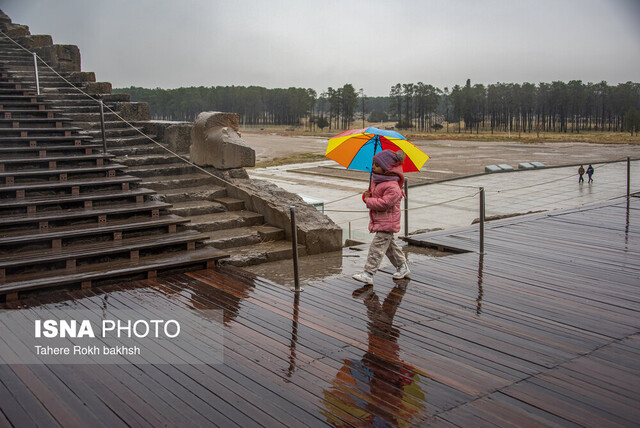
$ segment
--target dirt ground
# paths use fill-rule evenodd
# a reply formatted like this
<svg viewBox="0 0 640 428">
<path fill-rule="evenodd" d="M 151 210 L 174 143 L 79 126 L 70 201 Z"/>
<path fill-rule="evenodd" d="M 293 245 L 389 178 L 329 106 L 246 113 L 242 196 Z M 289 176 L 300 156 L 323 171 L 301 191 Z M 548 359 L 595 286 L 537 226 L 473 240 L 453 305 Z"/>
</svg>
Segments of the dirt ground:
<svg viewBox="0 0 640 428">
<path fill-rule="evenodd" d="M 520 162 L 540 162 L 548 166 L 575 165 L 602 162 L 622 160 L 629 156 L 633 159 L 640 158 L 640 144 L 602 144 L 578 142 L 527 143 L 513 142 L 492 142 L 443 140 L 415 140 L 411 141 L 431 157 L 421 172 L 408 174 L 409 179 L 413 178 L 413 182 L 426 182 L 474 174 L 483 173 L 486 165 L 507 164 L 517 169 Z M 296 154 L 312 153 L 324 155 L 328 138 L 308 136 L 284 136 L 269 132 L 245 131 L 242 136 L 246 143 L 256 151 L 256 161 L 261 161 L 287 157 Z M 352 171 L 346 172 L 344 168 L 336 164 L 336 166 L 310 168 L 309 172 L 339 177 L 346 176 L 351 178 L 368 177 L 367 173 L 360 173 Z"/>
</svg>

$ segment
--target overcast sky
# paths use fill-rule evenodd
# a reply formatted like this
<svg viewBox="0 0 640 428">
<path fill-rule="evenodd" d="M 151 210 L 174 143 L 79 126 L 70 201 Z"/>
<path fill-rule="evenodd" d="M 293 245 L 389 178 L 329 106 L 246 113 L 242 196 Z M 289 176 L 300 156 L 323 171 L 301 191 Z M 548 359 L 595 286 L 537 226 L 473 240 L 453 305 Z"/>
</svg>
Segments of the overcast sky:
<svg viewBox="0 0 640 428">
<path fill-rule="evenodd" d="M 350 83 L 370 96 L 388 95 L 390 87 L 396 83 L 426 83 L 441 88 L 464 84 L 468 77 L 474 84 L 570 81 L 621 83 L 640 80 L 640 0 L 240 0 L 0 0 L 0 7 L 15 23 L 28 25 L 32 34 L 51 34 L 55 43 L 79 45 L 83 71 L 95 71 L 98 81 L 109 81 L 116 87 L 132 86 L 174 88 L 182 86 L 255 85 L 271 88 L 292 87 L 314 88 L 318 93 Z"/>
</svg>

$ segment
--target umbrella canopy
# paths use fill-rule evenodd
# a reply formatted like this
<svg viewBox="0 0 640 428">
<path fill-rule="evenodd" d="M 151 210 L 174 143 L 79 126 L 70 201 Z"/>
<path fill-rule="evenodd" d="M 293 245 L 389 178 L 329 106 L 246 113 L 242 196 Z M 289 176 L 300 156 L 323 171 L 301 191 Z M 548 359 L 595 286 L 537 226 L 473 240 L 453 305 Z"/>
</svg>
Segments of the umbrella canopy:
<svg viewBox="0 0 640 428">
<path fill-rule="evenodd" d="M 406 155 L 403 165 L 403 172 L 419 171 L 429 157 L 397 131 L 383 130 L 373 127 L 368 128 L 349 130 L 335 136 L 329 140 L 325 156 L 350 169 L 371 172 L 373 157 L 376 153 L 386 149 L 394 151 L 403 150 Z"/>
</svg>

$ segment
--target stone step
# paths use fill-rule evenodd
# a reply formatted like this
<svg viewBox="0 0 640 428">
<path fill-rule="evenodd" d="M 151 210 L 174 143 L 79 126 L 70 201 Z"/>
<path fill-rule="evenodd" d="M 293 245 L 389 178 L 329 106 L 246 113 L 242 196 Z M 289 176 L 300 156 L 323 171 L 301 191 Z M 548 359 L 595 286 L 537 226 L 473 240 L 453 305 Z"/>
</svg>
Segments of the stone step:
<svg viewBox="0 0 640 428">
<path fill-rule="evenodd" d="M 224 230 L 220 230 L 212 232 L 203 232 L 210 237 L 204 243 L 219 249 L 225 249 L 250 246 L 270 241 L 282 240 L 285 234 L 283 230 L 272 226 L 260 225 L 261 226 L 240 227 Z"/>
<path fill-rule="evenodd" d="M 93 111 L 81 112 L 77 112 L 64 111 L 65 117 L 69 117 L 75 122 L 90 122 L 100 124 L 100 112 L 98 107 Z M 104 114 L 105 121 L 110 122 L 121 122 L 117 115 L 108 111 L 105 111 Z"/>
<path fill-rule="evenodd" d="M 31 61 L 27 60 L 24 65 L 19 65 L 5 64 L 2 71 L 8 73 L 14 77 L 25 76 L 29 77 L 34 78 L 34 66 L 32 56 L 31 56 L 30 60 Z M 38 72 L 39 76 L 50 78 L 53 77 L 60 78 L 57 73 L 53 71 L 48 67 L 44 64 L 38 63 Z M 23 62 L 20 59 L 19 62 Z"/>
<path fill-rule="evenodd" d="M 160 148 L 157 148 L 162 151 L 162 153 L 147 155 L 135 155 L 131 154 L 126 157 L 122 156 L 117 159 L 124 164 L 131 167 L 144 166 L 155 166 L 160 165 L 164 166 L 176 164 L 176 158 Z"/>
<path fill-rule="evenodd" d="M 59 85 L 51 84 L 44 86 L 40 86 L 41 93 L 46 94 L 52 93 L 53 94 L 80 94 L 80 90 L 84 91 L 87 86 L 86 82 L 69 83 L 63 82 Z M 26 84 L 31 90 L 35 91 L 36 89 L 35 84 Z"/>
<path fill-rule="evenodd" d="M 132 128 L 126 125 L 125 124 L 126 128 L 119 128 L 105 129 L 105 134 L 107 138 L 118 138 L 128 136 L 134 136 L 141 135 L 142 128 Z M 95 139 L 101 138 L 101 130 L 86 130 L 84 134 L 92 136 Z"/>
<path fill-rule="evenodd" d="M 84 130 L 87 131 L 101 132 L 102 126 L 99 116 L 97 113 L 98 122 L 84 121 L 77 121 L 73 119 L 69 118 L 64 119 L 70 120 L 73 125 L 80 127 Z M 121 121 L 115 121 L 117 120 L 109 121 L 105 120 L 104 124 L 105 130 L 114 129 L 129 128 L 129 125 Z M 114 114 L 113 117 L 117 117 Z"/>
<path fill-rule="evenodd" d="M 10 73 L 14 73 L 17 71 L 31 71 L 33 74 L 34 66 L 33 59 L 26 58 L 22 59 L 17 59 L 15 58 L 11 59 L 6 56 L 4 58 L 0 57 L 0 61 L 3 63 L 5 71 Z M 41 67 L 39 65 L 39 72 Z"/>
<path fill-rule="evenodd" d="M 40 89 L 41 91 L 40 96 L 45 99 L 57 100 L 66 99 L 64 100 L 86 99 L 90 99 L 87 95 L 74 88 L 70 86 L 65 89 L 67 90 L 62 92 L 57 89 L 53 89 L 53 86 L 42 87 L 42 85 Z"/>
<path fill-rule="evenodd" d="M 206 215 L 219 213 L 227 211 L 224 205 L 218 202 L 213 201 L 199 200 L 194 201 L 190 200 L 191 201 L 185 201 L 172 204 L 173 206 L 167 211 L 173 214 L 185 217 L 189 217 Z"/>
<path fill-rule="evenodd" d="M 157 196 L 161 201 L 171 203 L 175 205 L 187 201 L 214 201 L 227 195 L 226 189 L 215 185 L 205 185 L 205 186 L 171 189 L 158 194 Z"/>
<path fill-rule="evenodd" d="M 211 183 L 211 177 L 203 174 L 170 175 L 169 175 L 164 174 L 159 177 L 145 177 L 141 183 L 145 187 L 150 188 L 159 192 L 163 192 L 170 189 L 174 189 L 196 187 L 205 186 Z"/>
<path fill-rule="evenodd" d="M 111 150 L 113 148 L 125 148 L 135 146 L 142 146 L 150 144 L 160 148 L 159 146 L 152 142 L 146 137 L 142 135 L 136 136 L 127 136 L 119 138 L 107 138 L 108 144 L 108 150 Z M 102 140 L 101 135 L 97 138 L 93 138 L 92 141 L 94 143 L 101 144 Z M 153 134 L 148 136 L 152 138 L 156 138 Z"/>
<path fill-rule="evenodd" d="M 56 99 L 48 95 L 40 95 L 39 98 L 43 100 L 44 103 L 50 104 L 58 108 L 64 109 L 68 108 L 89 107 L 95 107 L 99 110 L 99 104 L 98 102 L 86 97 L 75 99 L 68 99 L 64 98 Z M 108 106 L 114 110 L 119 110 L 117 103 L 121 101 L 105 101 L 104 105 Z"/>
<path fill-rule="evenodd" d="M 224 205 L 228 211 L 239 211 L 245 209 L 245 204 L 243 200 L 241 200 L 225 196 L 226 197 L 222 197 L 216 198 L 216 201 Z"/>
<path fill-rule="evenodd" d="M 172 163 L 170 164 L 162 164 L 161 166 L 157 164 L 151 165 L 139 165 L 128 168 L 129 173 L 133 175 L 145 178 L 146 177 L 155 177 L 162 178 L 168 175 L 176 176 L 177 175 L 185 175 L 194 174 L 197 170 L 191 165 L 184 163 Z M 203 174 L 204 178 L 208 176 Z"/>
<path fill-rule="evenodd" d="M 131 126 L 125 122 L 117 118 L 116 114 L 111 114 L 109 119 L 107 116 L 106 112 L 104 121 L 105 129 L 110 129 L 127 128 L 131 129 Z M 85 130 L 101 131 L 102 124 L 99 112 L 94 116 L 96 120 L 73 121 L 80 123 Z M 112 119 L 114 120 L 107 120 Z"/>
<path fill-rule="evenodd" d="M 289 259 L 293 258 L 293 251 L 291 242 L 284 240 L 262 242 L 257 244 L 232 248 L 227 249 L 225 253 L 229 254 L 229 258 L 222 260 L 221 264 L 243 267 L 270 262 Z M 305 246 L 298 245 L 298 253 L 301 257 L 307 254 Z"/>
<path fill-rule="evenodd" d="M 100 114 L 100 109 L 98 104 L 94 102 L 90 103 L 84 103 L 87 105 L 74 105 L 54 103 L 46 103 L 49 107 L 64 111 L 67 117 L 74 117 L 68 113 L 75 114 L 79 113 L 84 114 L 89 113 Z M 117 103 L 106 103 L 104 104 L 109 107 L 117 112 L 121 109 Z M 107 109 L 105 109 L 105 116 L 109 113 Z"/>
<path fill-rule="evenodd" d="M 244 210 L 240 211 L 228 211 L 212 214 L 194 216 L 190 217 L 191 222 L 186 227 L 197 230 L 201 232 L 214 232 L 245 227 L 252 227 L 264 224 L 264 217 L 260 214 L 249 211 Z"/>
<path fill-rule="evenodd" d="M 116 156 L 121 163 L 126 164 L 126 158 L 130 156 L 148 156 L 158 154 L 166 153 L 166 151 L 151 142 L 150 144 L 145 145 L 141 145 L 130 147 L 129 146 L 117 148 L 112 146 L 108 151 L 108 152 Z"/>
<path fill-rule="evenodd" d="M 54 102 L 63 102 L 65 103 L 86 100 L 92 103 L 99 104 L 96 100 L 101 99 L 104 103 L 123 102 L 130 102 L 130 98 L 129 94 L 101 94 L 100 97 L 93 96 L 94 100 L 85 94 L 78 91 L 74 92 L 64 92 L 60 93 L 58 92 L 42 91 L 40 97 L 46 100 L 50 100 Z"/>
</svg>

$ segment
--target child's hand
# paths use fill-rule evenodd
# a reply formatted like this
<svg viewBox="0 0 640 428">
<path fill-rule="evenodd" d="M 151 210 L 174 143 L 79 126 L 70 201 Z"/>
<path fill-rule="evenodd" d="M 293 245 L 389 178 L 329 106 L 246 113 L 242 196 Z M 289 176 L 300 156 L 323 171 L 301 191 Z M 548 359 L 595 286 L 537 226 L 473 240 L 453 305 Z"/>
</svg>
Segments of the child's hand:
<svg viewBox="0 0 640 428">
<path fill-rule="evenodd" d="M 366 202 L 368 198 L 372 196 L 372 193 L 368 190 L 363 193 L 363 198 L 364 202 Z"/>
</svg>

